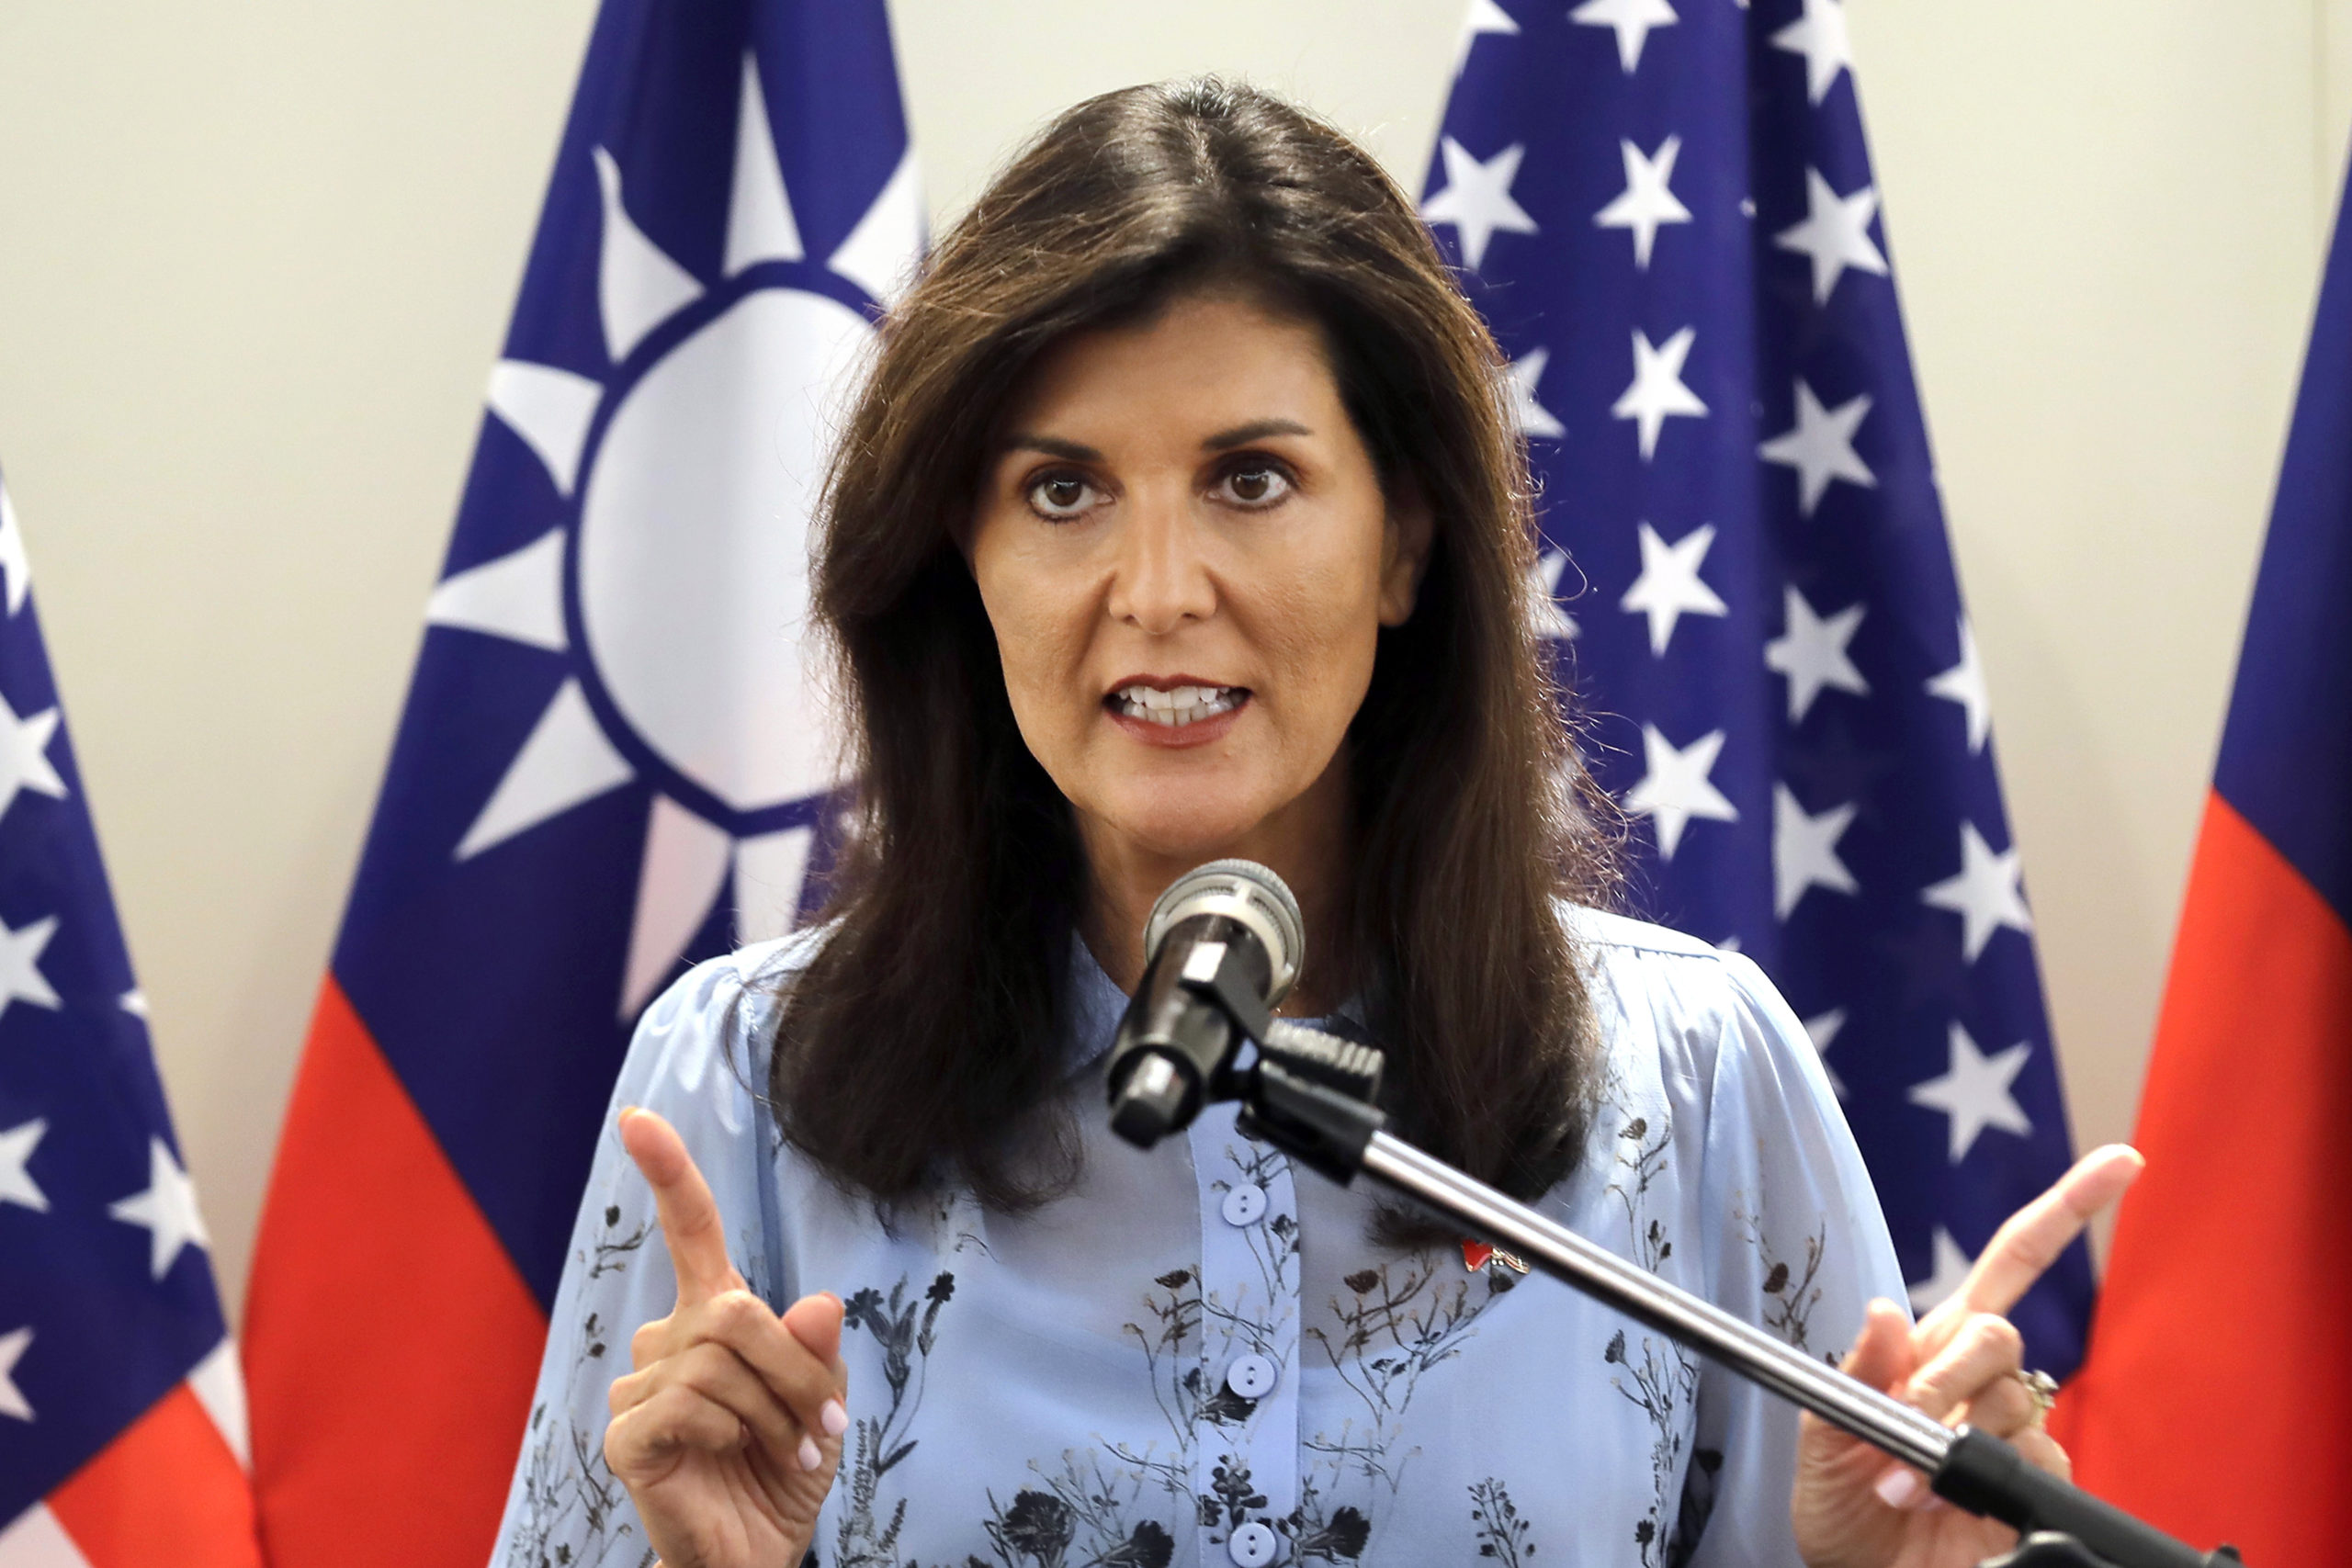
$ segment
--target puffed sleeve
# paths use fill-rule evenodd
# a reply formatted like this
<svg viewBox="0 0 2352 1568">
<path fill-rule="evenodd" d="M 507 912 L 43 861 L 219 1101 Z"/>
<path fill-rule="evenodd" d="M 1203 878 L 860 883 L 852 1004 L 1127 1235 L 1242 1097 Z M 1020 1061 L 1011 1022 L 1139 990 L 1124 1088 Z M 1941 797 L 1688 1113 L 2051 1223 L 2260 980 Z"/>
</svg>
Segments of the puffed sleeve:
<svg viewBox="0 0 2352 1568">
<path fill-rule="evenodd" d="M 635 1104 L 659 1112 L 676 1127 L 717 1198 L 736 1266 L 753 1288 L 775 1298 L 785 1283 L 772 1275 L 774 1187 L 767 1179 L 766 1118 L 751 1088 L 764 1053 L 756 1046 L 763 1010 L 764 949 L 702 964 L 679 979 L 640 1018 L 605 1117 L 550 1320 L 548 1340 L 492 1568 L 585 1568 L 639 1563 L 649 1557 L 634 1506 L 602 1456 L 609 1385 L 629 1371 L 629 1339 L 641 1324 L 667 1314 L 675 1304 L 675 1278 L 657 1219 L 652 1193 L 619 1142 L 613 1120 L 620 1108 Z"/>
<path fill-rule="evenodd" d="M 1834 1360 L 1851 1342 L 1873 1297 L 1905 1303 L 1904 1284 L 1876 1195 L 1823 1066 L 1803 1026 L 1760 970 L 1745 957 L 1723 956 L 1723 1024 L 1709 1078 L 1701 1210 L 1712 1300 L 1815 1357 Z M 1688 1468 L 1674 1560 L 1702 1568 L 1787 1567 L 1799 1562 L 1789 1518 L 1799 1417 L 1794 1406 L 1706 1360 L 1700 1373 L 1693 1451 Z"/>
</svg>

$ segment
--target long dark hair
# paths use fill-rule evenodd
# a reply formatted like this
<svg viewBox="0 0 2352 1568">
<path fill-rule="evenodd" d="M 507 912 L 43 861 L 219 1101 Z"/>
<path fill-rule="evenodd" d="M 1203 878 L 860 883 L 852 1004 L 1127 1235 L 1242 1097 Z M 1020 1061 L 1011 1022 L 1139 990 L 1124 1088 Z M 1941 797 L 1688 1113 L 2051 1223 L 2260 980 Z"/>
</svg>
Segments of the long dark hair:
<svg viewBox="0 0 2352 1568">
<path fill-rule="evenodd" d="M 1350 730 L 1355 876 L 1345 953 L 1374 1036 L 1390 1053 L 1394 1111 L 1405 1135 L 1511 1193 L 1537 1195 L 1573 1168 L 1589 1119 L 1593 1043 L 1586 995 L 1556 900 L 1606 897 L 1612 861 L 1563 734 L 1561 704 L 1527 614 L 1533 560 L 1524 452 L 1509 415 L 1496 344 L 1456 288 L 1410 203 L 1367 154 L 1337 130 L 1268 94 L 1210 80 L 1124 89 L 1085 101 L 1055 119 L 942 239 L 922 277 L 888 317 L 872 375 L 848 420 L 825 492 L 814 570 L 815 619 L 836 644 L 859 803 L 825 910 L 832 928 L 780 1011 L 772 1086 L 786 1136 L 842 1185 L 889 1204 L 940 1180 L 963 1182 L 989 1206 L 1017 1210 L 1057 1192 L 1076 1173 L 1058 1008 L 1088 879 L 1070 810 L 1015 729 L 992 631 L 957 541 L 975 505 L 995 424 L 1042 352 L 1074 332 L 1136 319 L 1191 288 L 1237 286 L 1321 324 L 1343 401 L 1387 484 L 1411 483 L 1434 516 L 1434 540 L 1413 615 L 1381 635 L 1370 690 Z"/>
</svg>

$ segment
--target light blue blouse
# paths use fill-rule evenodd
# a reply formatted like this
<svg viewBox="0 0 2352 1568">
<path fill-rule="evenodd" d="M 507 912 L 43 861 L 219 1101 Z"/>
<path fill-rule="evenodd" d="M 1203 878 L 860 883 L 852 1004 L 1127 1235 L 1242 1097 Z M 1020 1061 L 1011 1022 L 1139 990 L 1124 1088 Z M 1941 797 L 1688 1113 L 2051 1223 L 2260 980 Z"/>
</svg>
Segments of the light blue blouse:
<svg viewBox="0 0 2352 1568">
<path fill-rule="evenodd" d="M 1313 1562 L 1412 1567 L 1491 1559 L 1558 1564 L 1791 1564 L 1795 1411 L 1565 1286 L 1446 1247 L 1412 1255 L 1374 1244 L 1371 1195 L 1337 1187 L 1237 1134 L 1229 1104 L 1145 1155 L 1108 1134 L 1100 1075 L 1124 997 L 1076 944 L 1070 1084 L 1086 1163 L 1076 1189 L 1031 1213 L 1006 1217 L 952 1193 L 888 1231 L 775 1134 L 750 1085 L 775 988 L 806 954 L 806 938 L 750 948 L 687 974 L 644 1014 L 614 1098 L 657 1110 L 676 1124 L 718 1198 L 741 1272 L 775 1305 L 826 1289 L 846 1302 L 851 1431 L 813 1553 L 828 1568 L 1167 1568 Z M 1582 1166 L 1538 1205 L 1546 1214 L 1815 1354 L 1843 1350 L 1871 1296 L 1905 1297 L 1875 1194 L 1804 1028 L 1753 964 L 1657 927 L 1580 910 L 1570 916 L 1606 1047 L 1603 1099 Z M 582 1207 L 493 1568 L 600 1568 L 650 1561 L 632 1505 L 600 1457 L 608 1385 L 627 1366 L 629 1334 L 674 1305 L 674 1282 L 650 1198 L 607 1123 Z"/>
</svg>

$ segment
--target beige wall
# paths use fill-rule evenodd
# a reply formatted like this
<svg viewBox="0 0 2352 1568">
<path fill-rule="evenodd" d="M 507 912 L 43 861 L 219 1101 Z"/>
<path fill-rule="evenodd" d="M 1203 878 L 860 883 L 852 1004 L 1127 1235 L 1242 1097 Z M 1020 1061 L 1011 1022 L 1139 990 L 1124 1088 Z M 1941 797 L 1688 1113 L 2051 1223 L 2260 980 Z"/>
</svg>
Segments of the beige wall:
<svg viewBox="0 0 2352 1568">
<path fill-rule="evenodd" d="M 0 452 L 30 541 L 37 590 L 190 1164 L 203 1188 L 224 1284 L 239 1296 L 276 1126 L 379 771 L 591 11 L 591 0 L 260 0 L 199 8 L 145 0 L 16 0 L 0 10 Z M 2125 1134 L 2292 388 L 2352 102 L 2352 0 L 1849 0 L 1869 123 L 1965 582 L 1976 615 L 2080 1136 Z M 899 0 L 895 8 L 910 107 L 936 211 L 967 200 L 995 158 L 1045 113 L 1087 92 L 1147 77 L 1218 68 L 1293 91 L 1359 131 L 1416 186 L 1446 84 L 1457 0 L 1208 0 L 1157 8 L 1079 0 Z"/>
</svg>

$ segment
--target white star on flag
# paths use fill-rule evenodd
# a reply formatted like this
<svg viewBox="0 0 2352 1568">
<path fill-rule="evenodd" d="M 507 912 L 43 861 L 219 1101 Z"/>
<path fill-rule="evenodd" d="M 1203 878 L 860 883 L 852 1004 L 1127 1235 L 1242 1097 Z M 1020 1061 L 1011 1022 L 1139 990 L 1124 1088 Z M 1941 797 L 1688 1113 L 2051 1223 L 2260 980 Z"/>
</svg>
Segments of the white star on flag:
<svg viewBox="0 0 2352 1568">
<path fill-rule="evenodd" d="M 1818 105 L 1824 98 L 1840 73 L 1852 64 L 1847 19 L 1839 0 L 1804 0 L 1804 17 L 1774 33 L 1771 41 L 1775 48 L 1804 56 L 1809 102 Z"/>
<path fill-rule="evenodd" d="M 1868 231 L 1879 206 L 1874 186 L 1865 186 L 1849 197 L 1839 197 L 1816 169 L 1807 167 L 1808 216 L 1804 220 L 1777 234 L 1773 243 L 1781 249 L 1806 254 L 1810 260 L 1815 301 L 1826 303 L 1843 271 L 1850 267 L 1882 276 L 1888 275 L 1888 262 Z"/>
<path fill-rule="evenodd" d="M 1540 640 L 1571 640 L 1578 637 L 1578 626 L 1559 603 L 1559 583 L 1570 560 L 1566 551 L 1555 547 L 1548 550 L 1532 569 L 1528 585 L 1530 625 Z"/>
<path fill-rule="evenodd" d="M 1631 814 L 1651 816 L 1656 821 L 1661 854 L 1670 861 L 1690 821 L 1693 818 L 1736 822 L 1737 809 L 1708 780 L 1724 747 L 1727 733 L 1720 729 L 1708 733 L 1686 748 L 1678 749 L 1653 725 L 1644 724 L 1645 774 L 1626 795 L 1623 807 Z"/>
<path fill-rule="evenodd" d="M 1536 390 L 1548 364 L 1548 348 L 1536 347 L 1508 366 L 1507 373 L 1511 391 L 1514 415 L 1523 434 L 1530 438 L 1556 438 L 1566 435 L 1566 428 L 1539 400 Z"/>
<path fill-rule="evenodd" d="M 151 1180 L 148 1190 L 110 1204 L 108 1213 L 117 1220 L 151 1229 L 151 1269 L 154 1280 L 162 1280 L 186 1246 L 209 1247 L 209 1237 L 198 1211 L 194 1185 L 160 1138 L 151 1139 Z"/>
<path fill-rule="evenodd" d="M 1964 615 L 1959 622 L 1960 662 L 1925 682 L 1928 694 L 1959 704 L 1963 710 L 1970 753 L 1981 752 L 1989 735 L 1989 696 L 1971 624 Z"/>
<path fill-rule="evenodd" d="M 1464 67 L 1477 39 L 1485 34 L 1517 35 L 1521 30 L 1516 21 L 1499 7 L 1495 0 L 1474 0 L 1457 39 L 1455 56 L 1450 76 L 1457 77 Z"/>
<path fill-rule="evenodd" d="M 1942 1226 L 1935 1226 L 1932 1235 L 1932 1265 L 1929 1276 L 1908 1285 L 1907 1292 L 1916 1314 L 1923 1314 L 1956 1294 L 1965 1282 L 1974 1261 L 1963 1253 Z"/>
<path fill-rule="evenodd" d="M 1775 819 L 1773 847 L 1776 918 L 1785 921 L 1807 890 L 1815 886 L 1850 894 L 1860 892 L 1860 886 L 1836 852 L 1836 843 L 1850 825 L 1859 807 L 1850 802 L 1816 816 L 1807 813 L 1785 784 L 1775 784 Z"/>
<path fill-rule="evenodd" d="M 12 616 L 21 610 L 30 587 L 28 560 L 21 529 L 15 509 L 4 484 L 0 484 L 0 579 L 5 579 L 5 599 L 7 614 Z"/>
<path fill-rule="evenodd" d="M 1583 26 L 1613 28 L 1623 73 L 1630 74 L 1636 70 L 1650 28 L 1674 25 L 1679 17 L 1668 0 L 1587 0 L 1570 12 L 1570 20 Z"/>
<path fill-rule="evenodd" d="M 1801 723 L 1822 689 L 1832 687 L 1859 695 L 1869 695 L 1870 687 L 1848 654 L 1848 647 L 1864 615 L 1866 608 L 1859 603 L 1825 618 L 1815 615 L 1809 603 L 1793 584 L 1784 587 L 1786 628 L 1782 636 L 1765 644 L 1764 654 L 1767 668 L 1787 677 L 1789 683 L 1789 717 L 1792 724 Z"/>
<path fill-rule="evenodd" d="M 1699 576 L 1702 564 L 1717 534 L 1713 525 L 1703 525 L 1670 546 L 1645 521 L 1638 525 L 1642 571 L 1620 602 L 1623 612 L 1647 614 L 1650 643 L 1654 656 L 1664 657 L 1679 617 L 1684 613 L 1720 616 L 1728 614 L 1725 603 Z"/>
<path fill-rule="evenodd" d="M 1672 416 L 1697 417 L 1708 414 L 1707 406 L 1681 381 L 1681 373 L 1695 340 L 1695 328 L 1686 326 L 1655 347 L 1638 328 L 1632 332 L 1634 379 L 1611 408 L 1612 417 L 1635 420 L 1641 455 L 1645 461 L 1652 458 L 1664 421 Z"/>
<path fill-rule="evenodd" d="M 1837 1097 L 1842 1101 L 1847 1098 L 1847 1089 L 1838 1075 L 1826 1060 L 1826 1054 L 1847 1021 L 1847 1011 L 1841 1007 L 1804 1021 L 1804 1027 Z"/>
<path fill-rule="evenodd" d="M 1984 1127 L 1991 1126 L 2022 1137 L 2031 1135 L 2032 1125 L 2013 1097 L 2010 1089 L 2030 1054 L 2030 1043 L 2022 1042 L 1989 1056 L 1981 1053 L 1967 1032 L 1955 1021 L 1949 1028 L 1950 1065 L 1946 1074 L 1913 1086 L 1907 1096 L 1909 1102 L 1940 1111 L 1949 1118 L 1949 1160 L 1955 1166 L 1963 1159 Z"/>
<path fill-rule="evenodd" d="M 7 1006 L 19 999 L 48 1009 L 57 1009 L 62 1001 L 39 967 L 40 956 L 58 928 L 58 918 L 51 915 L 21 928 L 9 928 L 0 921 L 0 1016 L 5 1016 Z"/>
<path fill-rule="evenodd" d="M 1441 152 L 1446 174 L 1447 187 L 1425 199 L 1420 213 L 1429 224 L 1452 223 L 1456 227 L 1465 262 L 1472 272 L 1478 271 L 1494 232 L 1537 233 L 1537 225 L 1509 194 L 1525 151 L 1523 143 L 1508 146 L 1490 159 L 1481 162 L 1450 136 L 1442 141 Z"/>
<path fill-rule="evenodd" d="M 20 792 L 27 790 L 54 798 L 64 798 L 68 792 L 63 781 L 47 757 L 46 750 L 58 730 L 61 714 L 56 705 L 27 717 L 18 717 L 4 698 L 0 698 L 0 814 L 4 814 Z"/>
<path fill-rule="evenodd" d="M 0 1336 L 0 1415 L 30 1423 L 35 1417 L 32 1408 L 14 1382 L 12 1371 L 33 1338 L 33 1330 L 28 1325 Z"/>
<path fill-rule="evenodd" d="M 1657 230 L 1661 225 L 1690 222 L 1692 214 L 1668 188 L 1681 143 L 1679 136 L 1668 135 L 1653 156 L 1645 158 L 1631 140 L 1620 141 L 1627 188 L 1595 214 L 1596 226 L 1625 229 L 1631 231 L 1637 268 L 1645 271 L 1651 257 Z"/>
<path fill-rule="evenodd" d="M 50 1208 L 47 1198 L 28 1174 L 28 1161 L 46 1132 L 45 1119 L 35 1119 L 0 1134 L 0 1204 L 13 1203 L 43 1213 Z"/>
<path fill-rule="evenodd" d="M 1963 955 L 1973 964 L 1998 928 L 2005 927 L 2030 933 L 2033 924 L 2022 897 L 2020 852 L 2015 847 L 1996 855 L 1970 821 L 1961 824 L 1962 868 L 1957 875 L 1922 890 L 1921 900 L 1930 906 L 1960 914 L 1963 920 Z"/>
<path fill-rule="evenodd" d="M 1758 455 L 1763 460 L 1792 468 L 1798 473 L 1800 513 L 1810 519 L 1832 481 L 1842 479 L 1865 489 L 1876 487 L 1875 476 L 1855 452 L 1852 442 L 1860 423 L 1868 416 L 1873 399 L 1862 393 L 1834 410 L 1826 410 L 1802 377 L 1794 381 L 1795 424 L 1791 430 L 1759 445 Z"/>
</svg>

